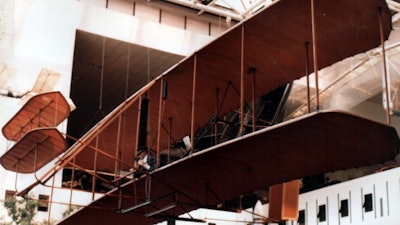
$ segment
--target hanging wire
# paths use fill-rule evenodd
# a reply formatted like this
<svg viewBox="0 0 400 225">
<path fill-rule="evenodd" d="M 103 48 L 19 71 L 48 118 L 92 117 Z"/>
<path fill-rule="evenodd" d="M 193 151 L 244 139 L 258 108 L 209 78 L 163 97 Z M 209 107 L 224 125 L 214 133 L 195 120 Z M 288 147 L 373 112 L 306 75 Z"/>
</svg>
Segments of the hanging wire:
<svg viewBox="0 0 400 225">
<path fill-rule="evenodd" d="M 100 87 L 100 91 L 99 96 L 100 94 L 99 101 L 99 108 L 101 111 L 102 107 L 102 100 L 103 90 L 104 74 L 104 70 L 105 54 L 105 41 L 106 39 L 103 35 L 103 40 L 102 57 L 101 74 Z"/>
<path fill-rule="evenodd" d="M 130 60 L 131 48 L 131 44 L 128 43 L 128 53 L 127 66 L 126 77 L 125 92 L 125 99 L 129 98 L 128 97 L 129 76 L 130 70 L 129 72 L 130 68 Z"/>
</svg>

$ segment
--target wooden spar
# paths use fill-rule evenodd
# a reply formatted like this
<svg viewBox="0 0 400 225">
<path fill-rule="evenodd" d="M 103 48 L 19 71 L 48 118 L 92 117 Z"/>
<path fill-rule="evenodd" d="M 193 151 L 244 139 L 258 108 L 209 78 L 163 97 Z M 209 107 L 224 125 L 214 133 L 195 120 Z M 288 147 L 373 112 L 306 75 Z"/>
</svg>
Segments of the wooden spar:
<svg viewBox="0 0 400 225">
<path fill-rule="evenodd" d="M 311 4 L 312 30 L 313 48 L 314 69 L 315 78 L 316 92 L 316 110 L 319 110 L 319 94 L 318 75 L 318 64 L 317 45 L 316 28 L 315 9 L 315 0 L 311 0 Z"/>
<path fill-rule="evenodd" d="M 193 75 L 193 81 L 192 100 L 192 104 L 191 123 L 191 136 L 190 138 L 191 142 L 191 146 L 193 152 L 194 150 L 194 139 L 195 113 L 196 94 L 196 88 L 197 82 L 196 84 L 197 76 L 197 54 L 194 54 L 194 58 Z"/>
<path fill-rule="evenodd" d="M 241 46 L 240 73 L 240 85 L 241 83 L 240 90 L 240 128 L 239 132 L 241 136 L 242 135 L 244 134 L 244 109 L 245 105 L 244 103 L 245 99 L 244 92 L 244 24 L 242 24 L 241 27 Z"/>
<path fill-rule="evenodd" d="M 309 55 L 308 48 L 309 42 L 306 41 L 305 44 L 305 59 L 306 63 L 305 67 L 305 71 L 307 90 L 307 103 L 308 113 L 312 112 L 311 111 L 310 96 L 310 92 L 309 75 Z"/>
<path fill-rule="evenodd" d="M 386 62 L 385 47 L 385 43 L 383 27 L 382 14 L 382 8 L 379 8 L 379 27 L 381 43 L 382 53 L 382 63 L 384 74 L 385 90 L 386 102 L 386 106 L 387 122 L 389 126 L 391 124 L 390 109 L 389 101 L 390 101 L 389 91 L 387 73 Z"/>
</svg>

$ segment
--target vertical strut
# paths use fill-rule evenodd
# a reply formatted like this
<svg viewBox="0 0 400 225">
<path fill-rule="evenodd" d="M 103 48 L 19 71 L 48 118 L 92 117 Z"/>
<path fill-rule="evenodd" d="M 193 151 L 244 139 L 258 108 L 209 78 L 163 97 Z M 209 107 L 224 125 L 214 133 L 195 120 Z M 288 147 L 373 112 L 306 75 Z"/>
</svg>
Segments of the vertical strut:
<svg viewBox="0 0 400 225">
<path fill-rule="evenodd" d="M 380 35 L 382 51 L 382 62 L 384 73 L 385 91 L 386 100 L 386 104 L 387 122 L 389 126 L 391 123 L 390 113 L 390 109 L 389 100 L 390 102 L 388 83 L 387 73 L 386 62 L 385 48 L 384 37 L 383 25 L 382 14 L 382 8 L 379 8 L 379 23 Z"/>
<path fill-rule="evenodd" d="M 244 106 L 245 108 L 244 99 L 244 24 L 242 24 L 241 28 L 241 55 L 240 74 L 241 79 L 240 98 L 240 129 L 239 134 L 242 135 L 243 135 L 244 131 Z"/>
<path fill-rule="evenodd" d="M 48 202 L 49 205 L 48 210 L 48 216 L 47 221 L 48 219 L 48 224 L 50 224 L 51 218 L 51 214 L 53 202 L 54 189 L 55 185 L 55 176 L 53 176 L 52 181 L 52 183 L 50 195 L 49 199 L 51 199 Z"/>
<path fill-rule="evenodd" d="M 253 80 L 252 95 L 252 130 L 253 132 L 256 131 L 256 100 L 255 96 L 256 88 L 256 70 L 257 69 L 253 68 L 251 70 L 253 77 L 252 75 Z"/>
<path fill-rule="evenodd" d="M 196 94 L 196 90 L 197 82 L 196 84 L 197 76 L 197 54 L 194 54 L 194 59 L 193 76 L 193 83 L 192 100 L 192 107 L 191 124 L 191 143 L 192 151 L 194 151 L 194 136 L 195 112 Z"/>
<path fill-rule="evenodd" d="M 309 74 L 309 55 L 308 48 L 309 42 L 305 42 L 305 56 L 306 62 L 305 69 L 305 73 L 307 85 L 307 103 L 308 113 L 312 112 L 311 111 L 310 94 Z"/>
<path fill-rule="evenodd" d="M 76 156 L 75 158 L 74 156 L 73 161 L 71 176 L 70 192 L 69 205 L 68 205 L 69 207 L 69 211 L 71 208 L 72 202 L 73 190 L 73 186 L 75 174 L 75 168 Z"/>
<path fill-rule="evenodd" d="M 157 167 L 161 166 L 160 165 L 160 151 L 161 133 L 162 115 L 164 106 L 163 95 L 164 79 L 162 76 L 161 81 L 160 87 L 159 102 L 159 106 L 158 119 L 157 136 L 157 158 Z"/>
<path fill-rule="evenodd" d="M 172 132 L 171 134 L 172 130 L 172 117 L 169 117 L 169 131 L 168 146 L 168 154 L 167 163 L 169 164 L 171 160 L 171 138 L 172 138 L 171 136 Z"/>
<path fill-rule="evenodd" d="M 136 157 L 137 151 L 138 146 L 139 148 L 140 131 L 140 123 L 141 125 L 140 121 L 142 106 L 143 95 L 141 95 L 138 103 L 138 107 L 137 122 L 136 133 L 135 144 L 134 154 Z"/>
<path fill-rule="evenodd" d="M 215 118 L 216 116 L 215 121 L 214 130 L 215 134 L 214 139 L 214 144 L 215 146 L 218 142 L 218 109 L 219 101 L 218 103 L 219 99 L 219 88 L 216 88 L 216 99 L 215 104 L 216 102 L 215 109 Z"/>
<path fill-rule="evenodd" d="M 121 133 L 122 115 L 124 114 L 122 114 L 118 116 L 118 124 L 116 146 L 115 158 L 118 159 L 115 161 L 114 170 L 114 179 L 115 179 L 119 178 L 119 174 L 120 166 L 121 155 L 120 146 L 121 146 L 120 141 Z"/>
<path fill-rule="evenodd" d="M 315 0 L 311 0 L 311 4 L 312 30 L 313 48 L 314 67 L 315 78 L 316 92 L 316 110 L 319 110 L 319 91 L 318 72 L 318 64 L 317 45 L 316 29 L 315 12 Z"/>
</svg>

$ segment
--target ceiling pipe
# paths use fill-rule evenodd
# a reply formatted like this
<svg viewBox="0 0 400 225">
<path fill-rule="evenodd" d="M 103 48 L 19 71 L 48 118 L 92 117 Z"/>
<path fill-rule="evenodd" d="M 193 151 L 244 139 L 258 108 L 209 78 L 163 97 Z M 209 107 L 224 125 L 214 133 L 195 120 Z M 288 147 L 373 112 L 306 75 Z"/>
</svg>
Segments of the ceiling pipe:
<svg viewBox="0 0 400 225">
<path fill-rule="evenodd" d="M 226 17 L 226 18 L 230 18 L 237 21 L 241 21 L 245 18 L 241 15 L 239 15 L 235 13 L 233 13 L 227 10 L 224 10 L 213 7 L 199 3 L 194 1 L 180 0 L 165 0 L 172 3 L 173 3 L 191 8 L 198 10 L 207 12 L 213 14 Z"/>
</svg>

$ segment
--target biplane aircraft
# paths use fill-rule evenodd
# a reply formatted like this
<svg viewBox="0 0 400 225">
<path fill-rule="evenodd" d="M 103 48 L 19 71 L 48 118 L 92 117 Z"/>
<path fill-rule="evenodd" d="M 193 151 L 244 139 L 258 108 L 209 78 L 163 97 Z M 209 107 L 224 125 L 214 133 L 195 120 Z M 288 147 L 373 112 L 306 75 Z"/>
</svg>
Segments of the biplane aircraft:
<svg viewBox="0 0 400 225">
<path fill-rule="evenodd" d="M 241 195 L 308 176 L 350 168 L 365 166 L 393 160 L 398 152 L 399 138 L 395 129 L 391 126 L 339 111 L 320 110 L 318 106 L 315 111 L 284 122 L 283 116 L 291 82 L 312 73 L 317 77 L 319 70 L 352 55 L 383 45 L 391 30 L 391 16 L 385 0 L 339 0 L 335 1 L 319 0 L 281 0 L 235 26 L 217 39 L 188 57 L 146 85 L 120 105 L 71 146 L 48 172 L 38 178 L 36 182 L 17 194 L 23 196 L 37 185 L 45 183 L 64 168 L 72 170 L 71 183 L 79 177 L 73 175 L 82 172 L 90 176 L 86 189 L 94 194 L 101 191 L 104 195 L 60 222 L 59 225 L 80 224 L 148 224 L 181 219 L 180 215 L 199 208 L 205 208 L 235 211 L 240 210 L 244 205 L 234 203 Z M 55 149 L 54 157 L 64 151 L 64 142 L 48 128 L 35 128 L 31 131 L 17 126 L 2 131 L 11 134 L 18 142 L 1 159 L 2 166 L 10 170 L 31 173 L 50 159 L 42 154 L 51 147 Z M 137 149 L 145 145 L 156 158 L 158 168 L 139 177 L 132 176 L 138 169 L 134 163 Z M 33 146 L 46 146 L 22 155 L 20 150 L 26 141 Z M 44 114 L 38 106 L 38 117 L 54 121 L 55 114 Z M 267 103 L 273 100 L 278 104 L 272 110 Z M 280 218 L 265 220 L 278 222 Z M 29 162 L 33 165 L 20 166 Z M 27 124 L 35 122 L 28 119 Z"/>
</svg>

